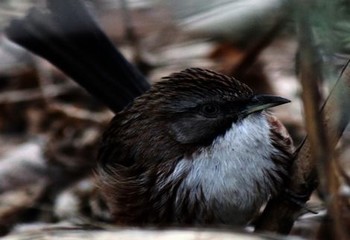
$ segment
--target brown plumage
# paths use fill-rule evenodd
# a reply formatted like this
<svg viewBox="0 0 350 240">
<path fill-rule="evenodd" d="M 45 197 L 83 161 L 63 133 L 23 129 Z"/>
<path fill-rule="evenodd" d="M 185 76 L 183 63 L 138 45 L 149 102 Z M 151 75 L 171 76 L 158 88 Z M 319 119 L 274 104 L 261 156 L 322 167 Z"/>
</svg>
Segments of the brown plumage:
<svg viewBox="0 0 350 240">
<path fill-rule="evenodd" d="M 276 194 L 287 176 L 293 150 L 292 141 L 278 120 L 262 111 L 266 108 L 286 103 L 285 99 L 277 97 L 255 96 L 249 87 L 230 77 L 203 69 L 193 68 L 171 75 L 153 86 L 150 91 L 135 99 L 134 103 L 116 115 L 103 135 L 98 157 L 99 161 L 98 176 L 101 191 L 118 224 L 137 225 L 207 225 L 211 224 L 239 225 L 246 224 L 258 211 L 271 194 Z"/>
</svg>

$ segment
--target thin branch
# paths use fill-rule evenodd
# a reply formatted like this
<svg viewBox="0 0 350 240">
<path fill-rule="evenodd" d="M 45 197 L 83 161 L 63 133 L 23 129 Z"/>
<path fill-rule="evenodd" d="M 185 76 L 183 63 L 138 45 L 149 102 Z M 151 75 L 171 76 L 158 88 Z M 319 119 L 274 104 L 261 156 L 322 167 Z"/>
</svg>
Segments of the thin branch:
<svg viewBox="0 0 350 240">
<path fill-rule="evenodd" d="M 93 122 L 101 124 L 102 123 L 108 123 L 113 116 L 112 112 L 107 110 L 102 112 L 92 112 L 85 109 L 80 108 L 76 107 L 66 104 L 51 102 L 50 104 L 50 108 L 61 112 L 65 114 L 70 117 L 81 120 Z"/>
<path fill-rule="evenodd" d="M 348 221 L 349 210 L 348 203 L 348 198 L 341 193 L 341 187 L 342 183 L 341 172 L 339 171 L 338 158 L 334 158 L 329 164 L 329 168 L 326 174 L 327 179 L 328 191 L 329 196 L 327 200 L 328 200 L 328 209 L 330 217 L 333 220 L 330 222 L 326 220 L 326 224 L 331 228 L 326 229 L 333 235 L 335 239 L 345 240 L 350 238 L 348 226 L 347 227 Z M 322 229 L 319 230 L 322 231 Z"/>
<path fill-rule="evenodd" d="M 55 84 L 46 86 L 41 89 L 16 90 L 0 93 L 0 105 L 2 104 L 15 103 L 21 102 L 32 101 L 40 99 L 43 99 L 43 89 L 45 93 L 45 97 L 52 98 L 65 94 L 70 91 L 77 89 L 80 89 L 79 86 L 74 85 L 70 83 L 68 84 Z"/>
<path fill-rule="evenodd" d="M 279 14 L 275 19 L 272 27 L 257 41 L 251 46 L 248 49 L 244 55 L 242 60 L 234 67 L 234 75 L 238 78 L 246 72 L 253 64 L 256 60 L 259 55 L 266 47 L 270 45 L 273 40 L 275 40 L 277 34 L 281 32 L 281 31 L 285 26 L 287 22 L 288 18 L 288 14 L 291 8 L 289 4 L 285 4 L 285 6 L 281 9 Z"/>
</svg>

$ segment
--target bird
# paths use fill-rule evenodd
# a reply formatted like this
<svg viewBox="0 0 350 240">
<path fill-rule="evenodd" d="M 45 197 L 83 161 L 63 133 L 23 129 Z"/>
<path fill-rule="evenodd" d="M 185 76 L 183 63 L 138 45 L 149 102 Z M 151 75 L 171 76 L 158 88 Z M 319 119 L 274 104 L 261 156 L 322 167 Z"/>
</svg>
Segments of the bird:
<svg viewBox="0 0 350 240">
<path fill-rule="evenodd" d="M 214 226 L 225 225 L 232 226 L 245 225 L 255 218 L 263 204 L 271 197 L 279 193 L 288 176 L 293 154 L 293 143 L 282 123 L 265 109 L 286 103 L 286 99 L 275 96 L 257 95 L 246 85 L 233 78 L 208 70 L 193 68 L 172 74 L 151 86 L 144 77 L 120 53 L 112 44 L 90 15 L 82 1 L 76 0 L 59 1 L 47 0 L 48 10 L 44 11 L 34 8 L 22 19 L 12 21 L 5 31 L 8 38 L 36 54 L 45 58 L 59 68 L 114 112 L 115 116 L 102 135 L 98 153 L 96 173 L 99 190 L 113 216 L 115 223 L 121 225 L 154 226 Z"/>
<path fill-rule="evenodd" d="M 275 96 L 254 94 L 248 86 L 231 77 L 209 70 L 198 68 L 190 68 L 164 78 L 123 110 L 116 114 L 102 136 L 98 156 L 97 178 L 100 191 L 117 225 L 150 226 L 244 226 L 257 216 L 261 208 L 270 197 L 279 193 L 288 176 L 294 150 L 292 139 L 280 121 L 265 109 L 290 102 L 286 98 Z"/>
</svg>

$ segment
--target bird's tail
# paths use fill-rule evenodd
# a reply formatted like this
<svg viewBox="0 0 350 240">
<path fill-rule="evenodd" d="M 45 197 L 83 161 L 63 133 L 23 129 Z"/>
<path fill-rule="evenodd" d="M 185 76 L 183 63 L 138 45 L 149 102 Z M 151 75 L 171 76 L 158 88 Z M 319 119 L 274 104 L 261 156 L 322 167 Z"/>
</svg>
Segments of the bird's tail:
<svg viewBox="0 0 350 240">
<path fill-rule="evenodd" d="M 141 73 L 127 61 L 115 47 L 93 19 L 84 5 L 80 0 L 67 0 L 63 1 L 51 0 L 47 0 L 47 6 L 49 11 L 45 11 L 34 8 L 30 10 L 27 16 L 22 19 L 12 21 L 5 31 L 9 39 L 26 48 L 32 52 L 46 59 L 59 68 L 99 100 L 110 108 L 113 112 L 118 112 L 135 98 L 144 92 L 149 88 L 149 84 Z"/>
</svg>

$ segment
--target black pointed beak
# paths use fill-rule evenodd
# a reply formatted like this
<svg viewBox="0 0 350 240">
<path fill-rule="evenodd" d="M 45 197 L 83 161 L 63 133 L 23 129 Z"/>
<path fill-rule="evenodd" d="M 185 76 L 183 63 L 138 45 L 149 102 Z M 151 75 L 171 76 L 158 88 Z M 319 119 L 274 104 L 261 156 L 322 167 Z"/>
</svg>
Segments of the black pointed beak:
<svg viewBox="0 0 350 240">
<path fill-rule="evenodd" d="M 280 97 L 276 96 L 266 95 L 254 95 L 256 96 L 252 97 L 248 103 L 243 111 L 244 115 L 248 115 L 255 112 L 261 111 L 265 109 L 291 102 L 290 101 L 290 100 Z"/>
</svg>

